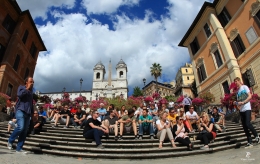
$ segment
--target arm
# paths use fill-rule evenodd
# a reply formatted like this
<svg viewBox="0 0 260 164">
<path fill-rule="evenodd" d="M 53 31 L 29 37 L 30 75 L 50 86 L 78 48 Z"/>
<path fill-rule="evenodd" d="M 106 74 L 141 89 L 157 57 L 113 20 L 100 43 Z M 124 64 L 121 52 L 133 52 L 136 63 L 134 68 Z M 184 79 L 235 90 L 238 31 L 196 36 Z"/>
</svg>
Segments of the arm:
<svg viewBox="0 0 260 164">
<path fill-rule="evenodd" d="M 78 120 L 82 121 L 86 119 L 86 115 L 82 115 L 84 116 L 80 119 Z"/>
<path fill-rule="evenodd" d="M 17 93 L 17 96 L 20 98 L 24 97 L 26 95 L 30 92 L 28 88 L 27 90 L 25 86 L 19 86 Z"/>
<path fill-rule="evenodd" d="M 40 126 L 40 123 L 38 123 L 33 127 L 36 128 Z"/>
<path fill-rule="evenodd" d="M 94 129 L 98 129 L 103 131 L 103 128 L 95 125 L 91 122 L 88 124 Z"/>
<path fill-rule="evenodd" d="M 212 122 L 208 128 L 203 122 L 201 126 L 203 126 L 205 129 L 206 130 L 209 132 L 211 132 L 213 128 L 213 124 Z"/>
</svg>

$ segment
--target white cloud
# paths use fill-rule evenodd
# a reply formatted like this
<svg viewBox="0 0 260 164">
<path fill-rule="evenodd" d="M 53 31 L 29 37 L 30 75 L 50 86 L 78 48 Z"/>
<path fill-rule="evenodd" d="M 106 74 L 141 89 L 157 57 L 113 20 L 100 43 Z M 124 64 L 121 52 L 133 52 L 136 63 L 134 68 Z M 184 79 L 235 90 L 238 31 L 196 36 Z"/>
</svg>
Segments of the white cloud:
<svg viewBox="0 0 260 164">
<path fill-rule="evenodd" d="M 82 14 L 67 14 L 61 11 L 52 11 L 51 13 L 58 21 L 54 24 L 49 22 L 45 25 L 38 25 L 39 32 L 49 52 L 40 53 L 34 75 L 36 88 L 43 92 L 57 91 L 61 91 L 63 87 L 67 87 L 67 91 L 78 90 L 80 86 L 79 79 L 84 78 L 82 90 L 91 90 L 93 74 L 93 68 L 97 62 L 102 61 L 107 69 L 109 60 L 112 59 L 112 66 L 114 69 L 118 61 L 122 58 L 126 63 L 128 67 L 128 80 L 130 87 L 138 86 L 143 87 L 142 79 L 146 77 L 147 83 L 154 78 L 150 74 L 150 67 L 154 62 L 162 64 L 163 73 L 169 78 L 173 80 L 177 71 L 180 66 L 189 61 L 188 50 L 177 46 L 194 19 L 204 1 L 202 0 L 194 0 L 190 1 L 186 0 L 179 1 L 175 0 L 168 0 L 171 5 L 168 8 L 169 11 L 167 16 L 163 16 L 160 20 L 154 20 L 152 11 L 147 11 L 144 19 L 131 19 L 125 15 L 121 15 L 112 14 L 116 20 L 113 24 L 114 30 L 110 30 L 108 25 L 104 25 L 97 20 L 92 20 L 90 24 L 87 16 Z M 84 0 L 89 3 L 88 12 L 92 10 L 109 13 L 114 11 L 123 3 L 138 4 L 139 0 L 131 1 L 120 1 L 120 4 L 115 5 L 117 1 L 111 1 L 114 5 L 106 8 L 100 9 L 92 7 L 102 2 L 100 0 L 90 1 Z M 115 74 L 115 68 L 112 73 Z"/>
<path fill-rule="evenodd" d="M 87 10 L 88 15 L 89 14 L 93 13 L 94 14 L 101 14 L 105 13 L 108 14 L 116 12 L 119 7 L 124 5 L 129 6 L 138 5 L 138 4 L 140 0 L 83 0 L 82 3 L 83 7 L 84 5 Z"/>
<path fill-rule="evenodd" d="M 22 10 L 27 10 L 28 8 L 30 12 L 33 17 L 34 18 L 38 17 L 42 17 L 44 20 L 47 19 L 47 11 L 49 11 L 50 7 L 58 7 L 73 8 L 75 3 L 75 0 L 17 0 L 17 1 L 19 5 Z"/>
</svg>

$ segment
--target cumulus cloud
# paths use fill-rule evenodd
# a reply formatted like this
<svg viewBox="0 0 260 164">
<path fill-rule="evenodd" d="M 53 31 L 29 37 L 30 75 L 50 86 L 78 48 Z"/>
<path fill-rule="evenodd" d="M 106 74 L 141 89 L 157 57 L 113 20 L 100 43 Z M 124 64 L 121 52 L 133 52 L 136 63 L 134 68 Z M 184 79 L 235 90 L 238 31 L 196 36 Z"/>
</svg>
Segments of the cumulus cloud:
<svg viewBox="0 0 260 164">
<path fill-rule="evenodd" d="M 138 4 L 140 0 L 106 0 L 83 0 L 82 3 L 83 6 L 87 9 L 87 13 L 90 14 L 104 14 L 102 13 L 108 14 L 116 12 L 119 7 L 124 5 L 129 6 L 137 5 Z"/>
<path fill-rule="evenodd" d="M 115 67 L 118 61 L 122 58 L 126 63 L 128 67 L 128 81 L 130 89 L 136 86 L 143 86 L 142 78 L 147 78 L 147 83 L 153 79 L 150 74 L 150 67 L 154 62 L 162 64 L 163 74 L 169 79 L 173 80 L 180 66 L 189 61 L 188 50 L 177 46 L 197 14 L 204 1 L 202 0 L 192 0 L 194 1 L 182 0 L 181 2 L 174 0 L 168 0 L 169 4 L 167 13 L 158 20 L 153 17 L 153 11 L 146 10 L 144 19 L 131 19 L 126 15 L 113 14 L 113 31 L 109 27 L 98 20 L 88 20 L 91 18 L 83 13 L 73 13 L 67 14 L 60 10 L 51 11 L 50 14 L 58 20 L 54 23 L 50 21 L 43 25 L 37 25 L 40 34 L 48 50 L 47 52 L 40 53 L 37 63 L 34 77 L 36 82 L 35 87 L 42 92 L 61 91 L 63 87 L 67 87 L 67 91 L 79 90 L 80 86 L 79 78 L 84 78 L 82 90 L 91 90 L 92 86 L 93 72 L 93 67 L 101 60 L 107 69 L 110 58 L 112 60 L 113 74 L 115 78 Z M 112 13 L 118 9 L 121 5 L 137 5 L 140 0 L 111 0 L 111 6 L 102 4 L 107 2 L 99 0 L 92 1 L 88 0 L 82 0 L 88 12 L 105 13 Z M 42 13 L 32 12 L 34 18 L 39 15 L 43 16 L 51 5 L 47 3 L 42 7 Z M 66 0 L 58 2 L 69 7 L 73 7 L 73 1 Z M 21 6 L 28 6 L 31 8 L 33 6 L 23 1 Z M 98 7 L 103 6 L 103 8 Z"/>
<path fill-rule="evenodd" d="M 31 14 L 32 14 L 33 18 L 40 17 L 44 19 L 44 20 L 47 19 L 47 13 L 50 9 L 50 7 L 73 8 L 75 3 L 75 0 L 17 0 L 18 4 L 19 4 L 21 9 L 24 10 L 30 9 L 29 10 Z"/>
</svg>

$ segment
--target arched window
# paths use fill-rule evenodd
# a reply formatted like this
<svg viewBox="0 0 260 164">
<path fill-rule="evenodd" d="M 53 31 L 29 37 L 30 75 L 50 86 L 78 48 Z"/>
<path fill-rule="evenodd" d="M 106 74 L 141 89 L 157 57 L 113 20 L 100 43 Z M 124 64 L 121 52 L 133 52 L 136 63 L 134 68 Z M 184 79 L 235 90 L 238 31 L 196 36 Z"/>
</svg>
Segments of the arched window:
<svg viewBox="0 0 260 164">
<path fill-rule="evenodd" d="M 29 73 L 29 69 L 27 67 L 26 69 L 26 73 L 25 71 L 24 79 L 26 79 L 28 77 Z"/>
<path fill-rule="evenodd" d="M 100 74 L 99 71 L 96 75 L 96 79 L 100 79 Z"/>
<path fill-rule="evenodd" d="M 121 71 L 120 70 L 119 75 L 120 78 L 123 77 L 123 71 Z"/>
</svg>

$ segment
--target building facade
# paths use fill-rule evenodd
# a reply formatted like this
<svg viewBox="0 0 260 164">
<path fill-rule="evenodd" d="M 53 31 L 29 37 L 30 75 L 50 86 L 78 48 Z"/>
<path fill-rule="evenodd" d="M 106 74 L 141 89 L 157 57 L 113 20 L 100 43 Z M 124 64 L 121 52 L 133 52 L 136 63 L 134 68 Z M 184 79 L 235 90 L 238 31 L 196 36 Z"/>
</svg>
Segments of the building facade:
<svg viewBox="0 0 260 164">
<path fill-rule="evenodd" d="M 37 61 L 38 55 L 40 51 L 46 51 L 45 46 L 37 29 L 29 11 L 22 11 L 15 0 L 1 0 L 0 3 L 0 65 L 0 92 L 6 93 L 8 95 L 14 100 L 16 99 L 16 93 L 19 85 L 24 85 L 24 79 L 29 76 L 33 77 L 35 68 Z"/>
<path fill-rule="evenodd" d="M 169 96 L 174 95 L 174 86 L 175 82 L 174 81 L 169 83 L 162 83 L 158 82 L 156 83 L 156 81 L 152 81 L 146 85 L 142 88 L 144 96 L 152 96 L 155 92 L 156 94 L 157 90 L 156 85 L 157 83 L 158 91 L 161 97 Z"/>
<path fill-rule="evenodd" d="M 191 89 L 192 85 L 192 84 L 194 81 L 194 74 L 192 66 L 192 64 L 186 63 L 184 66 L 180 67 L 180 68 L 177 73 L 175 78 L 176 84 L 174 92 L 175 96 L 186 95 L 187 95 L 193 98 L 194 96 L 194 95 Z"/>
<path fill-rule="evenodd" d="M 220 97 L 223 97 L 225 93 L 229 93 L 229 86 L 235 77 L 242 77 L 244 84 L 248 85 L 256 93 L 260 93 L 259 83 L 260 81 L 260 36 L 260 0 L 214 0 L 213 3 L 205 2 L 189 29 L 179 44 L 179 46 L 186 47 L 188 48 L 192 63 L 196 81 L 198 93 L 209 91 L 215 95 L 215 103 L 220 103 Z"/>
<path fill-rule="evenodd" d="M 86 99 L 90 101 L 99 99 L 100 97 L 104 97 L 111 98 L 119 96 L 124 99 L 127 99 L 128 95 L 128 91 L 127 72 L 127 66 L 123 60 L 122 59 L 117 63 L 116 68 L 116 79 L 112 79 L 112 69 L 111 60 L 109 63 L 108 77 L 106 80 L 105 77 L 106 71 L 105 66 L 101 63 L 103 62 L 99 62 L 94 66 L 93 73 L 93 79 L 92 90 L 90 91 L 78 91 L 66 92 L 65 87 L 63 92 L 54 92 L 42 93 L 38 91 L 37 93 L 41 96 L 46 95 L 53 99 L 54 100 L 58 98 L 61 99 L 64 91 L 70 95 L 70 99 L 73 100 L 81 95 L 86 97 Z"/>
</svg>

